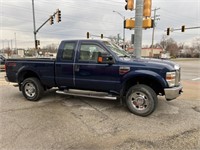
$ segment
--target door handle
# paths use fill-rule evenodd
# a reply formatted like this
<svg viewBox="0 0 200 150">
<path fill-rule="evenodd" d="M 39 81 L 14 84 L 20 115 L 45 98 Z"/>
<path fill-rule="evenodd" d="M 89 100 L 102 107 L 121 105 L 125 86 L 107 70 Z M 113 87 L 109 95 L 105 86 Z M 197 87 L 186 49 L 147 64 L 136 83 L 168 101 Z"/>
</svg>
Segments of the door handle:
<svg viewBox="0 0 200 150">
<path fill-rule="evenodd" d="M 75 69 L 74 67 L 75 72 L 79 72 L 80 66 L 79 65 L 75 65 Z"/>
</svg>

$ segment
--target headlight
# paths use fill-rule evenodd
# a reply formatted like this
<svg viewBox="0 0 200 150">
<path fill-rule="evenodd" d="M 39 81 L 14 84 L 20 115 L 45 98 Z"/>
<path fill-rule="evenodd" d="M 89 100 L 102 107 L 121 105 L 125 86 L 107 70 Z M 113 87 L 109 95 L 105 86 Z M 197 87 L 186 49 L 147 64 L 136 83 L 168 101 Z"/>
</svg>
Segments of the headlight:
<svg viewBox="0 0 200 150">
<path fill-rule="evenodd" d="M 174 67 L 176 69 L 174 70 L 179 70 L 180 68 L 181 67 L 177 64 L 176 63 Z"/>
<path fill-rule="evenodd" d="M 171 87 L 175 86 L 175 84 L 176 72 L 167 72 L 166 75 L 166 80 L 170 88 Z"/>
</svg>

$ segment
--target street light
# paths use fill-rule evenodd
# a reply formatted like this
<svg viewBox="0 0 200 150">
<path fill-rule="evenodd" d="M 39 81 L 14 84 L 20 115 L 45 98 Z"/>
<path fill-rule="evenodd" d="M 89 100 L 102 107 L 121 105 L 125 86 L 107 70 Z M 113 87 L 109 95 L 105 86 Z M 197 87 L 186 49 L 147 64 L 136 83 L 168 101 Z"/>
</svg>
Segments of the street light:
<svg viewBox="0 0 200 150">
<path fill-rule="evenodd" d="M 125 51 L 125 30 L 124 26 L 125 16 L 124 16 L 120 13 L 118 11 L 114 11 L 114 10 L 112 11 L 118 14 L 122 17 L 123 21 L 123 48 Z"/>
</svg>

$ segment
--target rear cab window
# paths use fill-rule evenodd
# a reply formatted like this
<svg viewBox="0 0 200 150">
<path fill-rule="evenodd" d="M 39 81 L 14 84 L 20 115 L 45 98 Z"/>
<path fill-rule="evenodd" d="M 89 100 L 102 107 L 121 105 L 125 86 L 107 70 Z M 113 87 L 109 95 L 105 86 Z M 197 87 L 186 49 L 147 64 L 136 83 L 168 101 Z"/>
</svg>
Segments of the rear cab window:
<svg viewBox="0 0 200 150">
<path fill-rule="evenodd" d="M 74 58 L 74 54 L 76 43 L 74 42 L 66 42 L 64 45 L 63 49 L 62 56 L 61 55 L 62 60 L 67 61 L 72 61 Z"/>
</svg>

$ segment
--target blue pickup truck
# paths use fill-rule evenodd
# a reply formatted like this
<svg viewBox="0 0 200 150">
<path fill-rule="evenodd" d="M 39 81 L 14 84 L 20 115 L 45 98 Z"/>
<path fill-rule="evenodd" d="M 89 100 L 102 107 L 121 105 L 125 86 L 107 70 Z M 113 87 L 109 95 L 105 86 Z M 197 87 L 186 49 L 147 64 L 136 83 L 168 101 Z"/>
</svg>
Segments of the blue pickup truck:
<svg viewBox="0 0 200 150">
<path fill-rule="evenodd" d="M 132 56 L 111 42 L 99 40 L 67 40 L 61 42 L 60 46 L 59 46 L 56 59 L 43 59 L 39 58 L 31 59 L 10 59 L 6 60 L 6 80 L 10 82 L 15 82 L 19 87 L 19 89 L 27 100 L 34 101 L 39 100 L 45 91 L 53 87 L 58 87 L 57 93 L 62 94 L 81 96 L 105 99 L 113 99 L 120 100 L 121 104 L 126 104 L 131 113 L 142 116 L 148 116 L 154 111 L 157 105 L 157 95 L 165 96 L 168 101 L 176 98 L 182 93 L 182 87 L 180 83 L 180 67 L 172 62 L 164 60 L 148 59 L 140 58 L 142 59 L 137 59 Z"/>
</svg>

